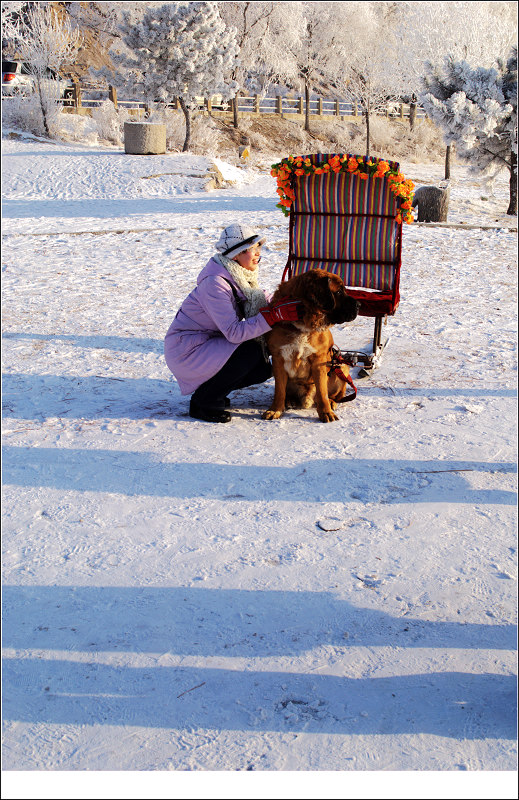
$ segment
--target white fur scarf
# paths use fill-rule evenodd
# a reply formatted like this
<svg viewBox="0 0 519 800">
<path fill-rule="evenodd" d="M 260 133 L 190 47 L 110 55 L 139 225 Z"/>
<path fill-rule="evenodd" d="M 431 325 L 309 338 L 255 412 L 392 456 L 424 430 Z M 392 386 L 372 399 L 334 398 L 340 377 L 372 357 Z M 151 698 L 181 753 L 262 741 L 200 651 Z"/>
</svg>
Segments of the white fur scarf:
<svg viewBox="0 0 519 800">
<path fill-rule="evenodd" d="M 245 318 L 253 317 L 258 313 L 260 308 L 264 307 L 268 303 L 263 291 L 258 284 L 258 268 L 252 271 L 242 267 L 235 261 L 226 257 L 221 254 L 218 254 L 212 257 L 218 263 L 225 268 L 244 294 L 246 298 L 244 305 Z"/>
</svg>

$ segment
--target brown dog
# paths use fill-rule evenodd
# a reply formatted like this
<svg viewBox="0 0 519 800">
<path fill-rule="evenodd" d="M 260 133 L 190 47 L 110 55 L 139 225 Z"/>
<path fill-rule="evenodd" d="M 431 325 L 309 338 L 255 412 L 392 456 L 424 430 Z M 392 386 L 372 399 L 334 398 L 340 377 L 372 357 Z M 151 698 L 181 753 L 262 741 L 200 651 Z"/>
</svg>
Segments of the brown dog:
<svg viewBox="0 0 519 800">
<path fill-rule="evenodd" d="M 309 408 L 315 404 L 319 418 L 322 422 L 330 422 L 338 419 L 334 412 L 336 405 L 344 396 L 347 384 L 333 372 L 329 376 L 333 338 L 329 329 L 331 325 L 352 321 L 357 317 L 358 302 L 348 296 L 341 278 L 316 268 L 280 284 L 273 297 L 273 302 L 287 298 L 301 301 L 303 309 L 301 322 L 278 322 L 266 335 L 267 346 L 272 356 L 275 392 L 271 407 L 263 415 L 264 419 L 270 420 L 280 418 L 287 405 L 297 408 Z M 343 366 L 344 375 L 348 375 L 348 368 Z"/>
</svg>

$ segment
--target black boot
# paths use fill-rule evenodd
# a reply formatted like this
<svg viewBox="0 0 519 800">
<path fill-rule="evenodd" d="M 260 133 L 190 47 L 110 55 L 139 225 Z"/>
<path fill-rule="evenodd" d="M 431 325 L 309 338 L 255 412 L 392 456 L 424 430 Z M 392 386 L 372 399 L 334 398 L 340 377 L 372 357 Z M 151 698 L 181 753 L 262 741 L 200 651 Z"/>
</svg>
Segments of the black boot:
<svg viewBox="0 0 519 800">
<path fill-rule="evenodd" d="M 199 406 L 192 398 L 190 402 L 189 415 L 192 417 L 204 421 L 218 423 L 222 423 L 231 422 L 231 413 L 223 409 L 208 408 Z"/>
</svg>

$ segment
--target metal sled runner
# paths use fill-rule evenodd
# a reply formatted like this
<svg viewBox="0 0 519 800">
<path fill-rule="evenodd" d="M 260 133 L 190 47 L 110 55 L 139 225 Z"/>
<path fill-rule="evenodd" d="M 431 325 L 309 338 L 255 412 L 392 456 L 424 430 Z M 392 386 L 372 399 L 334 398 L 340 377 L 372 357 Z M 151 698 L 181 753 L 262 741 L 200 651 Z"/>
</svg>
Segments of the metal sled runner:
<svg viewBox="0 0 519 800">
<path fill-rule="evenodd" d="M 413 184 L 402 176 L 396 162 L 350 155 L 315 154 L 310 156 L 290 157 L 273 166 L 272 174 L 278 179 L 279 206 L 289 216 L 289 253 L 282 280 L 318 268 L 341 277 L 350 295 L 359 301 L 359 315 L 374 317 L 374 331 L 372 352 L 349 351 L 342 354 L 351 366 L 361 362 L 367 372 L 376 367 L 386 343 L 382 343 L 382 323 L 387 316 L 395 314 L 400 298 L 399 290 L 401 261 L 402 223 L 412 221 L 411 209 Z"/>
</svg>

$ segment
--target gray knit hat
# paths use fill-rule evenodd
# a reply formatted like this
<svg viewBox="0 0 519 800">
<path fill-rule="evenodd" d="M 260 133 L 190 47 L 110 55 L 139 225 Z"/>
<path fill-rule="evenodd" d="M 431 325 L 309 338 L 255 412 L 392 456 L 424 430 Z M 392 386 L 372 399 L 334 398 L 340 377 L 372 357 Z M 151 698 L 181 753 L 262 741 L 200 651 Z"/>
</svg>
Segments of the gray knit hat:
<svg viewBox="0 0 519 800">
<path fill-rule="evenodd" d="M 232 259 L 238 254 L 248 249 L 257 243 L 264 244 L 266 239 L 258 234 L 249 226 L 236 224 L 232 224 L 224 229 L 216 245 L 217 251 L 227 257 Z"/>
</svg>

